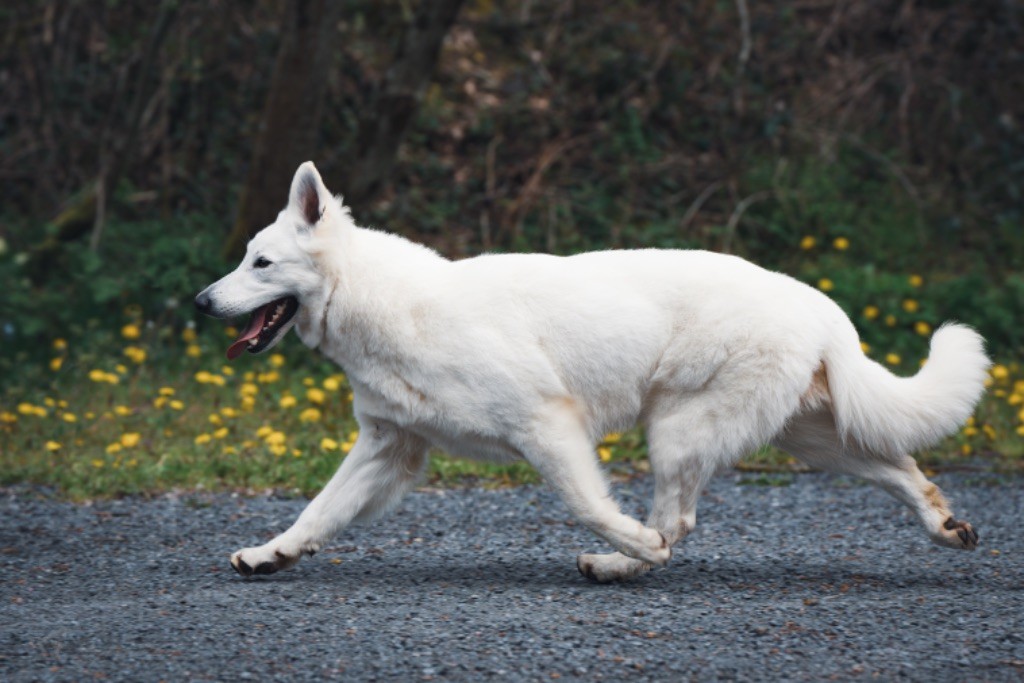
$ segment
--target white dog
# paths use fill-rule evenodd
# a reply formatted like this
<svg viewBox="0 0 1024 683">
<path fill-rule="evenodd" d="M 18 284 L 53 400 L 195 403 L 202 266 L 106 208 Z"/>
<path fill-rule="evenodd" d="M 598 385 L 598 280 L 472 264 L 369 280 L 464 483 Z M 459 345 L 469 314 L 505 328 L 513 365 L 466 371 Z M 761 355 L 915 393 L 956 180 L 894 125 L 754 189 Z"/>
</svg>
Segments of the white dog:
<svg viewBox="0 0 1024 683">
<path fill-rule="evenodd" d="M 398 236 L 357 227 L 340 199 L 330 196 L 313 164 L 306 162 L 293 178 L 288 206 L 249 243 L 241 266 L 197 295 L 196 304 L 204 313 L 223 318 L 253 313 L 248 326 L 228 351 L 229 357 L 268 350 L 294 326 L 302 341 L 342 366 L 351 382 L 360 437 L 336 474 L 288 530 L 266 544 L 234 552 L 231 565 L 243 575 L 266 574 L 295 565 L 304 552 L 311 555 L 350 523 L 370 519 L 391 507 L 416 483 L 431 445 L 462 455 L 503 460 L 526 459 L 559 492 L 574 516 L 619 552 L 577 557 L 579 571 L 599 583 L 630 578 L 669 561 L 672 547 L 695 527 L 698 496 L 714 472 L 768 442 L 818 468 L 863 477 L 910 506 L 934 542 L 953 548 L 974 549 L 978 538 L 970 524 L 956 520 L 938 488 L 926 479 L 908 453 L 932 444 L 967 420 L 980 396 L 989 364 L 980 335 L 963 325 L 948 324 L 934 333 L 929 363 L 912 378 L 899 378 L 863 355 L 855 328 L 839 307 L 818 290 L 735 257 L 700 251 L 611 251 L 564 257 L 536 254 L 483 256 L 454 262 Z M 622 513 L 610 494 L 594 450 L 602 435 L 640 423 L 646 431 L 655 486 L 653 509 L 646 525 Z"/>
</svg>

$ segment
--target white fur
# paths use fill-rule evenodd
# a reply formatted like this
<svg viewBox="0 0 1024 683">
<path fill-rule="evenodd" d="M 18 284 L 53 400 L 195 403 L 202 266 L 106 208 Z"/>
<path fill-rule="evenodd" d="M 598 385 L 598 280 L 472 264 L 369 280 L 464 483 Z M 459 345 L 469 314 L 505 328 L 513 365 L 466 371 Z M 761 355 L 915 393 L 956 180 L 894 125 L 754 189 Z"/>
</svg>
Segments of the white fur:
<svg viewBox="0 0 1024 683">
<path fill-rule="evenodd" d="M 956 530 L 941 528 L 949 509 L 927 502 L 929 484 L 905 454 L 957 429 L 979 399 L 988 362 L 979 336 L 967 327 L 949 324 L 934 334 L 931 361 L 914 378 L 898 378 L 862 354 L 854 327 L 836 303 L 809 286 L 736 257 L 700 251 L 608 251 L 565 257 L 535 254 L 485 256 L 454 262 L 400 237 L 357 227 L 339 200 L 330 197 L 311 162 L 297 171 L 288 208 L 252 240 L 240 268 L 205 290 L 216 316 L 238 315 L 284 295 L 295 295 L 301 304 L 294 322 L 301 340 L 341 365 L 353 386 L 360 437 L 338 472 L 288 531 L 264 546 L 238 551 L 231 561 L 239 569 L 262 567 L 260 574 L 293 565 L 302 552 L 313 552 L 349 523 L 386 511 L 415 483 L 431 444 L 463 456 L 529 461 L 558 490 L 578 519 L 624 554 L 580 556 L 580 570 L 599 581 L 627 578 L 668 560 L 670 545 L 694 528 L 698 493 L 716 469 L 733 464 L 756 447 L 772 442 L 817 465 L 868 477 L 913 506 L 936 541 L 959 547 Z M 593 449 L 603 435 L 638 424 L 646 428 L 656 485 L 655 504 L 647 527 L 621 513 L 609 494 Z M 303 212 L 303 188 L 315 188 L 320 216 L 312 226 Z M 251 267 L 259 255 L 274 262 L 266 269 Z"/>
</svg>

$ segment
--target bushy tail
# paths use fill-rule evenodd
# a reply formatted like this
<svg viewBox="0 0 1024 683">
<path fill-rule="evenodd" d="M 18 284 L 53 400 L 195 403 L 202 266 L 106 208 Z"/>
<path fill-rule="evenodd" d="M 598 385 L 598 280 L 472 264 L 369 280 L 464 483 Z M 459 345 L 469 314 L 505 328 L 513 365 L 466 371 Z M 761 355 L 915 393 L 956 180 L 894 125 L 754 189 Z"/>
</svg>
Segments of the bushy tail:
<svg viewBox="0 0 1024 683">
<path fill-rule="evenodd" d="M 983 338 L 970 327 L 958 324 L 946 324 L 936 331 L 931 340 L 929 360 L 914 377 L 897 377 L 882 366 L 863 355 L 858 347 L 848 339 L 837 339 L 834 348 L 826 353 L 825 364 L 837 427 L 844 440 L 853 439 L 876 454 L 889 455 L 907 454 L 931 445 L 958 428 L 971 414 L 982 393 L 990 362 L 985 353 Z"/>
</svg>

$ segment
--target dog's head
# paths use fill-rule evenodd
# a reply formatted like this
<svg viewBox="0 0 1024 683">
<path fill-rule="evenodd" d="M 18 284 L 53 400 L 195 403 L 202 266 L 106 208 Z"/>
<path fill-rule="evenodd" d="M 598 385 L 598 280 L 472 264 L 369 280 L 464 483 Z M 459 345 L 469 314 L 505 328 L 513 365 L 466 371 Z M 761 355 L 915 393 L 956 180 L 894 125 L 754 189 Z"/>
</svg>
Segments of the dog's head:
<svg viewBox="0 0 1024 683">
<path fill-rule="evenodd" d="M 318 250 L 316 243 L 342 228 L 332 223 L 348 219 L 348 211 L 328 192 L 312 162 L 306 162 L 299 167 L 292 181 L 288 205 L 278 216 L 275 222 L 262 230 L 249 241 L 244 258 L 235 270 L 200 292 L 195 299 L 195 305 L 203 313 L 218 318 L 229 318 L 251 313 L 248 324 L 227 351 L 228 359 L 234 359 L 244 351 L 259 353 L 275 346 L 295 324 L 296 316 L 305 301 L 322 288 L 323 276 L 315 257 Z"/>
</svg>

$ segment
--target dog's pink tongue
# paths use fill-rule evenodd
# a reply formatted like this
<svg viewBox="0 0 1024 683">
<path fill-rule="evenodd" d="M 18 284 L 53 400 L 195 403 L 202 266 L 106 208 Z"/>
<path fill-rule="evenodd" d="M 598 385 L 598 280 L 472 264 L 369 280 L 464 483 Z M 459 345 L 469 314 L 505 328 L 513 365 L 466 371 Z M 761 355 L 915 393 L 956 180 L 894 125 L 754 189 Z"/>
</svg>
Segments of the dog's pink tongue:
<svg viewBox="0 0 1024 683">
<path fill-rule="evenodd" d="M 243 353 L 248 346 L 248 341 L 258 336 L 264 324 L 265 318 L 270 305 L 269 304 L 254 311 L 246 328 L 230 346 L 227 351 L 227 359 L 233 360 Z"/>
</svg>

